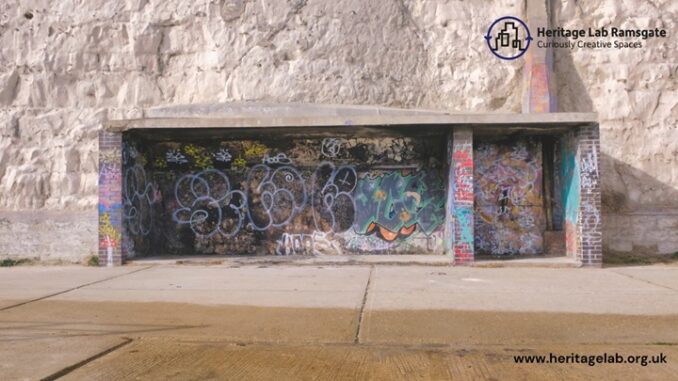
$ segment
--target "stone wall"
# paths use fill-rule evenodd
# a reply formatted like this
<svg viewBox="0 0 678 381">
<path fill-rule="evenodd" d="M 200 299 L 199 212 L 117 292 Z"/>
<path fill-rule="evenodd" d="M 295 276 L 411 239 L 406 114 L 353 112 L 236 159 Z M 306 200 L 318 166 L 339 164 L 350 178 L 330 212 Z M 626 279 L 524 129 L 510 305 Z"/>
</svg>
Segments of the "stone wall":
<svg viewBox="0 0 678 381">
<path fill-rule="evenodd" d="M 77 260 L 97 252 L 96 215 L 98 176 L 98 132 L 105 120 L 142 117 L 147 107 L 173 104 L 240 101 L 295 102 L 374 105 L 479 112 L 493 111 L 520 112 L 523 61 L 499 62 L 487 50 L 482 37 L 490 21 L 502 15 L 524 16 L 524 1 L 456 1 L 360 0 L 254 1 L 240 0 L 183 2 L 166 0 L 102 2 L 94 1 L 12 1 L 0 3 L 0 216 L 0 255 Z M 604 243 L 607 250 L 642 250 L 666 253 L 678 250 L 678 132 L 676 128 L 676 39 L 650 41 L 644 49 L 629 51 L 555 51 L 559 111 L 596 111 L 600 113 Z M 643 27 L 663 26 L 673 35 L 678 4 L 670 1 L 553 1 L 552 14 L 555 25 Z M 56 235 L 70 244 L 49 245 Z M 31 238 L 24 246 L 16 237 Z M 49 233 L 57 225 L 58 235 Z"/>
<path fill-rule="evenodd" d="M 642 49 L 620 50 L 555 50 L 555 68 L 558 84 L 558 111 L 596 111 L 600 121 L 603 245 L 606 252 L 635 252 L 641 254 L 668 253 L 678 252 L 678 61 L 676 27 L 678 16 L 678 3 L 669 1 L 564 1 L 555 3 L 552 15 L 556 26 L 571 28 L 605 27 L 636 28 L 666 28 L 669 38 L 645 40 Z"/>
</svg>

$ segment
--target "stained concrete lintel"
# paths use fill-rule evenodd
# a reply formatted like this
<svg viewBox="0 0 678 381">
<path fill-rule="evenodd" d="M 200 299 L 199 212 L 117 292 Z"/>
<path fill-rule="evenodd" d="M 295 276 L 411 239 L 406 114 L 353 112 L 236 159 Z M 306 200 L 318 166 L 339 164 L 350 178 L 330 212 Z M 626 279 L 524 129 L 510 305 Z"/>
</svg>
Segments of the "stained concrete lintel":
<svg viewBox="0 0 678 381">
<path fill-rule="evenodd" d="M 483 127 L 492 126 L 516 126 L 529 127 L 568 126 L 575 127 L 583 125 L 597 124 L 597 113 L 540 113 L 532 114 L 510 113 L 458 113 L 430 110 L 412 110 L 382 107 L 297 104 L 239 104 L 179 106 L 151 109 L 145 113 L 146 118 L 108 121 L 105 127 L 108 131 L 120 132 L 136 129 L 169 128 L 221 128 L 296 127 L 363 126 L 434 125 Z"/>
</svg>

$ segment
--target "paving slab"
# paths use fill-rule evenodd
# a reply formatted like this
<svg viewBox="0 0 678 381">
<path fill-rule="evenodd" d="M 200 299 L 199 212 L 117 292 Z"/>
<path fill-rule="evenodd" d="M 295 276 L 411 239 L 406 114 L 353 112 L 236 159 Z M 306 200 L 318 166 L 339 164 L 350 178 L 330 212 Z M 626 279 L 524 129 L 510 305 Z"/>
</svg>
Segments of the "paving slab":
<svg viewBox="0 0 678 381">
<path fill-rule="evenodd" d="M 48 299 L 0 312 L 0 339 L 14 340 L 23 338 L 46 337 L 53 335 L 88 338 L 99 336 L 150 337 L 179 337 L 195 339 L 240 342 L 303 343 L 352 343 L 356 335 L 359 309 L 266 307 L 189 304 L 185 303 L 135 302 L 95 302 L 54 300 Z"/>
<path fill-rule="evenodd" d="M 459 267 L 442 269 L 421 266 L 395 267 L 377 266 L 373 273 L 366 306 L 368 310 L 435 309 L 444 310 L 550 312 L 645 315 L 678 314 L 678 291 L 618 274 L 609 269 L 589 269 L 477 268 Z M 637 271 L 642 276 L 650 277 L 656 275 L 660 282 L 671 283 L 671 276 L 678 278 L 678 266 L 672 269 Z"/>
<path fill-rule="evenodd" d="M 678 344 L 678 315 L 641 316 L 633 315 L 525 312 L 492 311 L 426 310 L 369 310 L 364 313 L 360 335 L 361 342 L 371 344 L 408 345 L 508 345 L 506 346 L 561 344 L 646 344 L 659 343 Z"/>
<path fill-rule="evenodd" d="M 99 337 L 89 337 L 85 339 L 78 337 L 62 337 L 57 335 L 25 337 L 8 337 L 3 334 L 0 338 L 0 380 L 41 380 L 62 370 L 125 342 L 123 338 L 111 336 Z"/>
<path fill-rule="evenodd" d="M 230 268 L 209 266 L 161 266 L 83 288 L 52 298 L 52 300 L 75 301 L 150 302 L 190 303 L 208 305 L 227 305 L 287 307 L 359 308 L 362 302 L 370 268 L 357 266 L 345 267 L 331 267 L 257 266 Z"/>
<path fill-rule="evenodd" d="M 678 370 L 678 363 L 640 365 L 636 364 L 555 364 L 543 365 L 514 363 L 514 355 L 547 355 L 551 352 L 564 355 L 579 353 L 590 355 L 621 352 L 625 355 L 656 356 L 663 353 L 670 359 L 678 356 L 678 349 L 674 347 L 650 346 L 614 346 L 606 345 L 584 346 L 548 346 L 509 348 L 503 346 L 438 348 L 334 345 L 330 346 L 310 345 L 306 346 L 234 345 L 219 343 L 191 343 L 157 340 L 140 340 L 109 355 L 88 364 L 65 376 L 63 380 L 216 380 L 220 379 L 239 380 L 459 380 L 563 380 L 626 379 L 661 380 L 673 379 Z"/>
<path fill-rule="evenodd" d="M 139 267 L 123 267 L 103 268 L 76 266 L 17 266 L 0 268 L 0 308 L 6 307 L 68 290 L 82 285 L 139 270 Z"/>
<path fill-rule="evenodd" d="M 678 291 L 678 266 L 674 265 L 654 265 L 656 266 L 632 267 L 626 267 L 610 269 L 610 271 L 624 275 L 635 279 L 644 281 L 652 284 L 659 285 Z"/>
</svg>

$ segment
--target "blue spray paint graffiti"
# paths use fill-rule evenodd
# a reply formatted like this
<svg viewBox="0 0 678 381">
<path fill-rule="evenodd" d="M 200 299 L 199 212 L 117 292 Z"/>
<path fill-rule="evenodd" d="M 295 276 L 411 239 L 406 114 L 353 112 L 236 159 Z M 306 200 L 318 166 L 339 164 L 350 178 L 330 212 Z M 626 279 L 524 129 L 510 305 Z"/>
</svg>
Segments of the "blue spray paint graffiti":
<svg viewBox="0 0 678 381">
<path fill-rule="evenodd" d="M 375 233 L 384 240 L 389 241 L 410 236 L 416 229 L 420 229 L 425 235 L 429 235 L 441 225 L 445 218 L 445 194 L 442 181 L 437 173 L 431 175 L 424 172 L 408 175 L 404 175 L 399 172 L 391 172 L 380 176 L 367 176 L 359 180 L 355 195 L 356 209 L 356 217 L 353 229 L 359 234 L 370 234 Z"/>
</svg>

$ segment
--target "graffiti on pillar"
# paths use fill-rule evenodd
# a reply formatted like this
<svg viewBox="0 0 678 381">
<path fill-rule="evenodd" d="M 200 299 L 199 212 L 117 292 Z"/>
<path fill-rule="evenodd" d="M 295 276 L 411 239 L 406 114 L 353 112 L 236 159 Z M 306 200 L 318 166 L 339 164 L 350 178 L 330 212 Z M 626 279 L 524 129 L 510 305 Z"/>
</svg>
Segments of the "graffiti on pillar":
<svg viewBox="0 0 678 381">
<path fill-rule="evenodd" d="M 473 225 L 474 218 L 473 213 L 473 178 L 474 170 L 472 140 L 470 133 L 462 132 L 455 132 L 454 135 L 452 159 L 454 170 L 454 179 L 452 192 L 454 193 L 454 201 L 452 207 L 454 214 L 454 249 L 455 261 L 463 262 L 472 259 L 474 254 L 473 239 L 474 236 Z"/>
<path fill-rule="evenodd" d="M 110 216 L 109 212 L 102 212 L 99 218 L 99 236 L 100 238 L 99 247 L 103 249 L 114 248 L 118 248 L 122 240 L 122 236 L 120 232 L 120 226 L 114 226 Z"/>
<path fill-rule="evenodd" d="M 581 227 L 582 253 L 590 262 L 593 249 L 593 247 L 599 245 L 601 239 L 599 225 L 600 227 L 600 211 L 596 204 L 596 200 L 599 189 L 598 153 L 596 145 L 586 146 L 588 152 L 581 158 L 581 169 L 580 173 L 581 177 L 582 200 L 581 221 Z"/>
<path fill-rule="evenodd" d="M 593 193 L 597 189 L 599 176 L 598 169 L 598 158 L 597 151 L 593 149 L 589 152 L 582 158 L 581 163 L 581 186 L 585 193 Z"/>
<path fill-rule="evenodd" d="M 562 193 L 561 191 L 562 204 L 564 208 L 565 220 L 565 231 L 566 251 L 568 255 L 576 256 L 578 244 L 577 222 L 579 214 L 580 200 L 580 171 L 577 161 L 575 149 L 573 146 L 573 138 L 570 136 L 564 140 L 562 147 L 563 158 L 561 165 Z"/>
<path fill-rule="evenodd" d="M 455 163 L 454 188 L 456 202 L 473 202 L 473 162 L 471 150 L 471 144 L 467 145 L 455 145 L 456 149 L 453 155 L 453 159 Z"/>
<path fill-rule="evenodd" d="M 509 141 L 482 142 L 477 145 L 474 155 L 475 165 L 474 173 L 475 217 L 475 248 L 479 253 L 492 254 L 540 254 L 543 250 L 543 231 L 545 227 L 542 193 L 542 153 L 541 142 L 530 139 L 516 139 Z"/>
<path fill-rule="evenodd" d="M 373 234 L 386 241 L 392 241 L 409 237 L 418 229 L 428 236 L 441 225 L 445 218 L 444 207 L 445 199 L 442 181 L 438 174 L 428 174 L 424 172 L 404 175 L 399 172 L 391 172 L 374 176 L 368 175 L 358 181 L 355 197 L 356 209 L 355 231 L 359 234 L 369 235 Z"/>
</svg>

